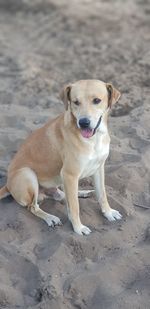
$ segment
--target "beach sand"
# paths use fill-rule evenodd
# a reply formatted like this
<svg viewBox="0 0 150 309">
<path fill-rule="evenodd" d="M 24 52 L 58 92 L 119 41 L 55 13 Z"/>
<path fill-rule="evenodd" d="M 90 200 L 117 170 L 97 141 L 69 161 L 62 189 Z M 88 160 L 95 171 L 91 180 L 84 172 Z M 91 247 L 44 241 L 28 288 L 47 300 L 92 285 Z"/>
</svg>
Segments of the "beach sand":
<svg viewBox="0 0 150 309">
<path fill-rule="evenodd" d="M 147 0 L 128 1 L 56 0 L 0 0 L 0 185 L 5 184 L 8 164 L 20 145 L 28 134 L 45 123 L 49 118 L 53 118 L 65 109 L 59 98 L 59 92 L 64 84 L 81 79 L 100 79 L 111 83 L 123 93 L 118 104 L 112 109 L 109 119 L 109 128 L 111 139 L 110 155 L 106 163 L 106 187 L 110 205 L 121 212 L 123 218 L 120 222 L 109 223 L 102 215 L 94 194 L 89 199 L 80 199 L 81 218 L 83 223 L 91 228 L 92 232 L 88 237 L 75 235 L 67 218 L 65 202 L 57 202 L 50 199 L 43 202 L 41 208 L 61 218 L 63 226 L 53 229 L 19 205 L 10 197 L 0 201 L 0 308 L 71 309 L 150 309 L 150 210 L 135 206 L 135 203 L 149 207 L 150 197 L 150 110 L 149 99 L 150 79 L 149 75 L 150 65 L 149 43 L 150 39 L 150 11 Z M 82 188 L 93 189 L 92 178 L 88 178 L 79 183 Z"/>
</svg>

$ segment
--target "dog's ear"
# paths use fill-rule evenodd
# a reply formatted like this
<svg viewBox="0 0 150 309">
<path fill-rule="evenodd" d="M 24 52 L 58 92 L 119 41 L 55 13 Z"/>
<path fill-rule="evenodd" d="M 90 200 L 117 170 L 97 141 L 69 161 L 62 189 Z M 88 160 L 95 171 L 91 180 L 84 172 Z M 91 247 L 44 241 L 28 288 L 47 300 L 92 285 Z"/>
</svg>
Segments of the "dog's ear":
<svg viewBox="0 0 150 309">
<path fill-rule="evenodd" d="M 70 84 L 65 86 L 64 87 L 60 93 L 60 97 L 63 102 L 64 102 L 65 108 L 67 111 L 68 107 L 68 103 L 71 102 L 70 94 L 72 85 Z"/>
<path fill-rule="evenodd" d="M 108 93 L 108 107 L 112 108 L 111 107 L 112 105 L 116 103 L 119 99 L 121 95 L 121 93 L 115 88 L 114 88 L 112 84 L 108 83 L 107 82 L 106 86 Z"/>
</svg>

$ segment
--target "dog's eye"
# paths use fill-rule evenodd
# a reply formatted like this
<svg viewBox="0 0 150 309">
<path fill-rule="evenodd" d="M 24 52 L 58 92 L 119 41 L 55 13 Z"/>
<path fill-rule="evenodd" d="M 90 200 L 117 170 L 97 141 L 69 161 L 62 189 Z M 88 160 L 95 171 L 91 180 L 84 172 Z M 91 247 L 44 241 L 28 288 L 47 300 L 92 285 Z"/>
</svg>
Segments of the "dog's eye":
<svg viewBox="0 0 150 309">
<path fill-rule="evenodd" d="M 94 104 L 99 104 L 101 101 L 102 100 L 98 98 L 94 98 L 93 101 Z"/>
<path fill-rule="evenodd" d="M 74 104 L 78 106 L 80 105 L 80 103 L 77 99 L 75 102 L 74 100 Z"/>
</svg>

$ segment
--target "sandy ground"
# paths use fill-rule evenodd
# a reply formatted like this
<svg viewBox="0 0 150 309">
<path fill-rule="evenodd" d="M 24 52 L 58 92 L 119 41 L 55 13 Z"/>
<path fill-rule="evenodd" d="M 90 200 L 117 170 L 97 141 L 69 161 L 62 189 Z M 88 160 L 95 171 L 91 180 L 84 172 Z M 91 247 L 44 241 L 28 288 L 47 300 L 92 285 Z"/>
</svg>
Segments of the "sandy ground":
<svg viewBox="0 0 150 309">
<path fill-rule="evenodd" d="M 59 99 L 59 91 L 66 82 L 80 79 L 95 78 L 113 83 L 123 94 L 119 104 L 113 109 L 109 119 L 109 125 L 111 137 L 111 150 L 106 166 L 106 182 L 109 201 L 112 207 L 118 209 L 123 215 L 123 221 L 109 224 L 102 216 L 94 196 L 88 199 L 80 200 L 82 221 L 92 229 L 93 233 L 87 237 L 77 236 L 72 230 L 67 218 L 65 204 L 48 200 L 42 204 L 42 208 L 62 218 L 63 226 L 50 230 L 46 224 L 18 205 L 10 198 L 0 201 L 0 308 L 71 309 L 118 309 L 150 309 L 150 210 L 133 206 L 135 202 L 149 207 L 150 197 L 150 163 L 150 109 L 148 100 L 150 80 L 149 72 L 150 68 L 150 11 L 147 0 L 119 1 L 61 0 L 0 0 L 0 185 L 5 182 L 8 163 L 25 137 L 32 131 L 63 110 L 63 105 Z M 80 184 L 86 188 L 92 188 L 92 179 L 87 179 Z"/>
</svg>

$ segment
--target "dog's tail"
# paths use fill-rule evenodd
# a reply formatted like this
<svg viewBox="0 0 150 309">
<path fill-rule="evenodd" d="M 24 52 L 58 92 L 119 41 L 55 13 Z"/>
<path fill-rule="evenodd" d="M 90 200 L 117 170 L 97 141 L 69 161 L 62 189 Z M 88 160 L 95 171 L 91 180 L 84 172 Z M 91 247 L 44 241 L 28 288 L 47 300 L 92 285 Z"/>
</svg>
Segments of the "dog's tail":
<svg viewBox="0 0 150 309">
<path fill-rule="evenodd" d="M 2 199 L 10 195 L 10 192 L 8 190 L 6 185 L 1 188 L 0 189 L 0 199 Z"/>
</svg>

